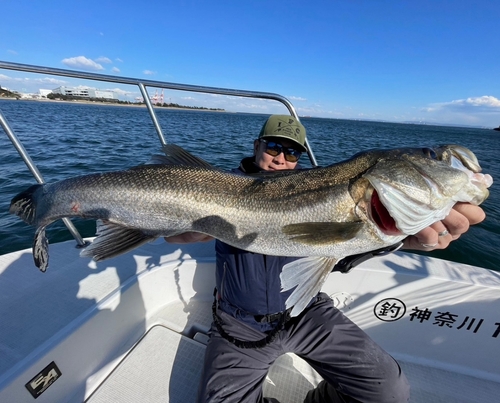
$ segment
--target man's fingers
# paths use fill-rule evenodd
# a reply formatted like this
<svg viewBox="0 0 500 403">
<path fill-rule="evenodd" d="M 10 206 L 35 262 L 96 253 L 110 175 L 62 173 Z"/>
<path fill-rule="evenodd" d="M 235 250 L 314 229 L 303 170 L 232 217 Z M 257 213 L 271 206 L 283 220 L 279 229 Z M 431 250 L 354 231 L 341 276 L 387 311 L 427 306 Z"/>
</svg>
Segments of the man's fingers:
<svg viewBox="0 0 500 403">
<path fill-rule="evenodd" d="M 467 203 L 457 203 L 454 207 L 452 211 L 454 210 L 459 213 L 466 217 L 470 225 L 475 225 L 482 222 L 486 217 L 485 213 L 481 207 Z"/>
</svg>

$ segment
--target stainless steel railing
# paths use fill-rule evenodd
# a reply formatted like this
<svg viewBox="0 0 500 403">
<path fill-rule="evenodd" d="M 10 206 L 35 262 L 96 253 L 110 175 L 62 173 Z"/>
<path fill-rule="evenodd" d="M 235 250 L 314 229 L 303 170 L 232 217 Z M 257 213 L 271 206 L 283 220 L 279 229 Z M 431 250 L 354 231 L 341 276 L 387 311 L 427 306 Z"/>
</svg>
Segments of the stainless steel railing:
<svg viewBox="0 0 500 403">
<path fill-rule="evenodd" d="M 42 175 L 34 163 L 21 142 L 19 140 L 11 128 L 1 111 L 0 112 L 0 124 L 11 141 L 19 154 L 21 156 L 38 183 L 45 183 Z M 78 231 L 69 218 L 63 218 L 62 220 L 70 232 L 77 242 L 78 246 L 85 246 L 86 244 L 82 237 Z"/>
<path fill-rule="evenodd" d="M 151 118 L 160 141 L 163 146 L 167 143 L 163 132 L 156 115 L 148 93 L 146 87 L 152 87 L 175 90 L 222 95 L 250 98 L 273 100 L 279 102 L 285 106 L 293 117 L 299 119 L 294 107 L 289 100 L 279 94 L 271 93 L 191 85 L 167 82 L 115 76 L 47 67 L 23 64 L 0 61 L 0 69 L 10 70 L 75 78 L 84 79 L 130 85 L 135 85 L 139 88 Z M 0 110 L 0 124 L 11 141 L 19 154 L 24 161 L 35 178 L 40 183 L 44 183 L 43 177 L 20 141 L 11 128 Z M 63 220 L 80 247 L 86 244 L 70 220 L 66 218 Z M 317 162 L 306 138 L 306 144 L 308 151 L 308 155 L 313 166 L 317 166 Z"/>
</svg>

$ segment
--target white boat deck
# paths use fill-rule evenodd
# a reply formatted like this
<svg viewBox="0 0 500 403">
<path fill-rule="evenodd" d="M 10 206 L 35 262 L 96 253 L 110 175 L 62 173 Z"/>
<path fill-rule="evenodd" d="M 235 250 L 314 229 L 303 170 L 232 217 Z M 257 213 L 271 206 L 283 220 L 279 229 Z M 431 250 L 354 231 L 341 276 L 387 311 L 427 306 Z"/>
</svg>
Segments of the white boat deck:
<svg viewBox="0 0 500 403">
<path fill-rule="evenodd" d="M 30 402 L 34 400 L 25 387 L 52 361 L 56 364 L 62 375 L 37 398 L 37 403 L 80 402 L 194 402 L 202 364 L 207 332 L 210 326 L 214 271 L 213 243 L 178 246 L 159 241 L 145 246 L 119 257 L 99 264 L 79 257 L 72 241 L 50 246 L 51 265 L 44 275 L 34 267 L 30 249 L 0 256 L 0 316 L 2 320 L 0 331 L 0 402 Z M 486 403 L 499 401 L 500 391 L 500 303 L 500 273 L 405 253 L 369 260 L 346 275 L 333 273 L 322 290 L 332 296 L 337 306 L 399 361 L 410 381 L 413 403 L 450 402 Z M 264 387 L 264 395 L 277 398 L 284 403 L 301 402 L 308 390 L 320 381 L 318 375 L 299 357 L 288 353 L 279 359 L 272 367 Z"/>
<path fill-rule="evenodd" d="M 158 325 L 151 328 L 135 347 L 86 402 L 91 403 L 122 403 L 133 402 L 154 403 L 160 402 L 181 403 L 196 402 L 196 392 L 201 372 L 205 347 L 203 335 L 198 342 L 199 333 L 194 334 L 194 340 L 180 334 L 176 331 L 162 325 Z M 500 390 L 499 383 L 478 378 L 446 370 L 404 361 L 399 361 L 411 384 L 411 402 L 420 403 L 474 403 L 498 401 Z M 293 354 L 286 354 L 278 359 L 273 365 L 264 385 L 264 396 L 273 397 L 284 403 L 302 403 L 308 391 L 319 383 L 321 378 L 305 361 Z M 201 329 L 210 324 L 210 303 L 203 303 L 192 313 L 205 323 L 193 322 L 194 327 Z M 183 305 L 176 303 L 166 308 L 165 312 L 170 311 L 167 318 L 171 318 L 171 312 L 181 310 Z M 170 319 L 165 319 L 165 325 L 171 324 Z"/>
</svg>

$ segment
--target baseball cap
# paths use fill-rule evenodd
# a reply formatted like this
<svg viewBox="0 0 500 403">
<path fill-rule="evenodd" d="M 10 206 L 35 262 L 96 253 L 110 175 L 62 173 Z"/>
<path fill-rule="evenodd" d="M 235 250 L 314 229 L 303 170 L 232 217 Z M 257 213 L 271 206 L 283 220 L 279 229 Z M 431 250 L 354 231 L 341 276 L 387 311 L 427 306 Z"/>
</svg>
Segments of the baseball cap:
<svg viewBox="0 0 500 403">
<path fill-rule="evenodd" d="M 260 132 L 259 138 L 265 138 L 269 137 L 276 138 L 285 138 L 297 144 L 297 149 L 304 152 L 307 151 L 305 144 L 306 134 L 306 129 L 301 123 L 292 116 L 288 115 L 271 115 L 263 126 Z"/>
</svg>

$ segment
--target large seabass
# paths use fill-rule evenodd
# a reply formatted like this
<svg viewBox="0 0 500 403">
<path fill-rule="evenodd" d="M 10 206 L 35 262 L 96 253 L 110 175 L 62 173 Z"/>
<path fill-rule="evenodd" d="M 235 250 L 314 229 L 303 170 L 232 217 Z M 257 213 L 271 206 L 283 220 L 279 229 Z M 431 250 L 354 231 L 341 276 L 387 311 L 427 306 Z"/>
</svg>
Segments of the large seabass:
<svg viewBox="0 0 500 403">
<path fill-rule="evenodd" d="M 477 158 L 469 149 L 454 144 L 432 148 L 372 150 L 357 154 L 348 160 L 322 168 L 248 176 L 240 176 L 219 170 L 175 145 L 168 145 L 164 147 L 165 156 L 155 156 L 153 163 L 122 171 L 76 177 L 49 184 L 35 185 L 13 198 L 9 211 L 37 228 L 33 246 L 34 263 L 44 272 L 48 266 L 48 244 L 45 234 L 45 227 L 61 217 L 80 217 L 100 220 L 95 241 L 80 254 L 100 260 L 119 255 L 155 238 L 193 231 L 205 233 L 239 248 L 262 254 L 307 257 L 285 266 L 281 278 L 283 290 L 298 286 L 287 302 L 287 307 L 295 306 L 292 315 L 298 314 L 318 290 L 336 262 L 346 256 L 369 251 L 393 244 L 445 217 L 456 202 L 482 203 L 489 194 L 487 189 L 492 183 L 491 175 L 482 175 Z"/>
</svg>

